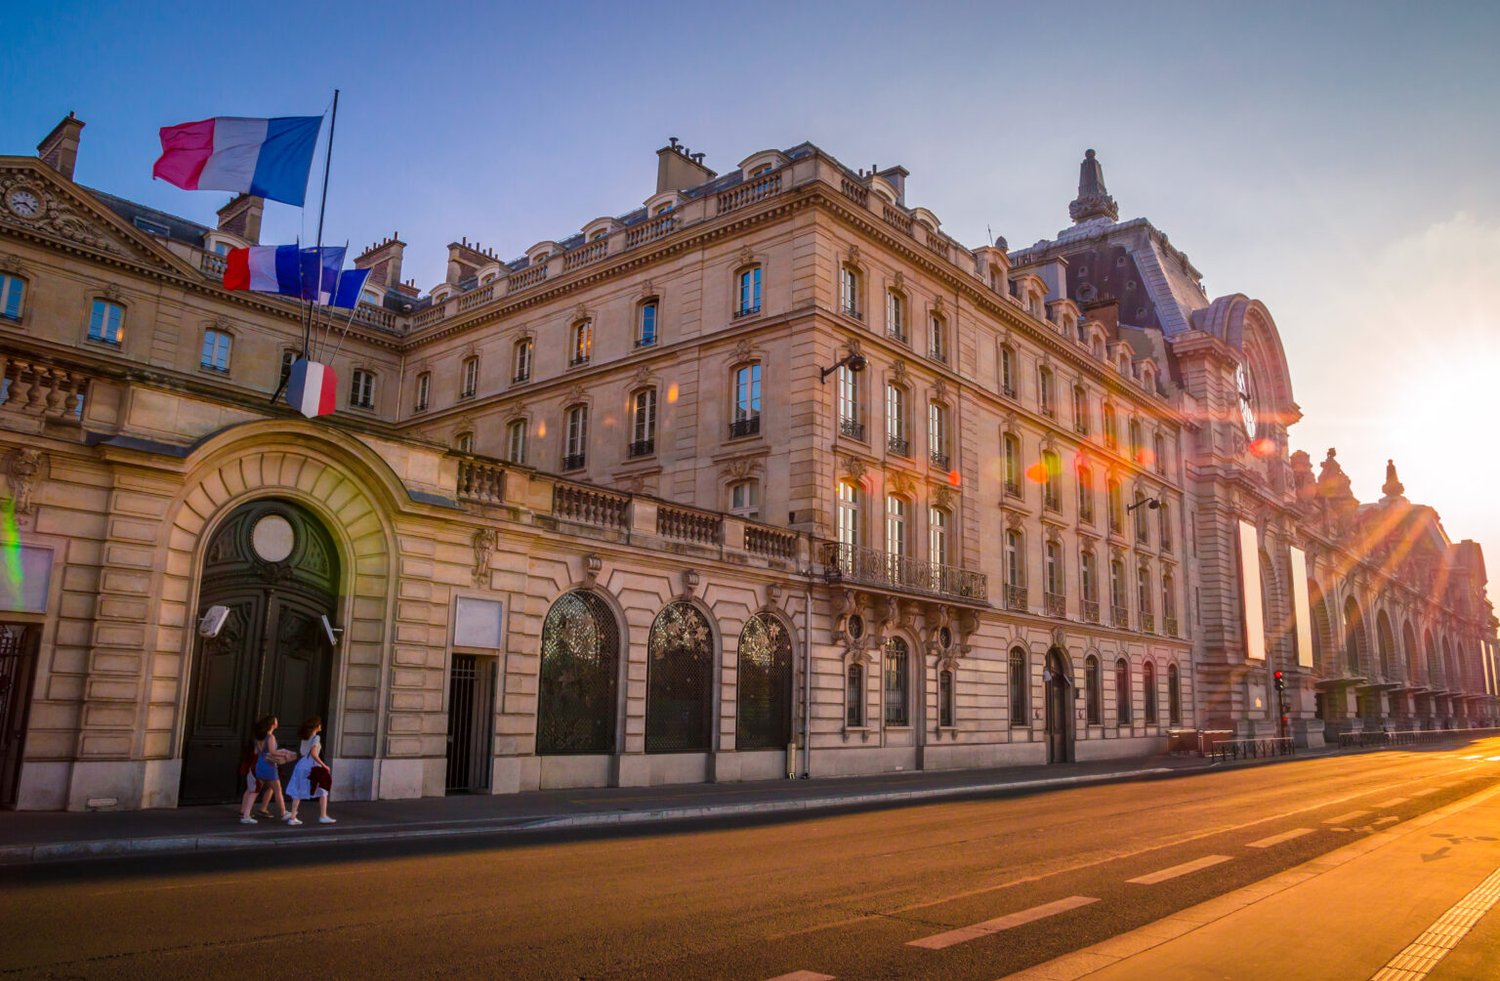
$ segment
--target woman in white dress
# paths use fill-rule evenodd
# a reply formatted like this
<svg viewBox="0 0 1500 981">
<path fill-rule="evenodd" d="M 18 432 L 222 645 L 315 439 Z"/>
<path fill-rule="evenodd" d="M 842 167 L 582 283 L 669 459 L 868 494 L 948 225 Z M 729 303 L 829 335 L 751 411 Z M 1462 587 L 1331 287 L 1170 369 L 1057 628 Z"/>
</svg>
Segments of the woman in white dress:
<svg viewBox="0 0 1500 981">
<path fill-rule="evenodd" d="M 321 742 L 319 734 L 322 729 L 321 718 L 313 717 L 303 723 L 299 731 L 301 739 L 300 756 L 286 787 L 286 797 L 291 800 L 290 811 L 286 819 L 288 826 L 297 826 L 302 824 L 297 815 L 301 801 L 314 798 L 318 799 L 320 812 L 319 823 L 324 824 L 336 823 L 335 819 L 328 816 L 327 811 L 331 781 L 331 769 L 321 760 Z"/>
</svg>

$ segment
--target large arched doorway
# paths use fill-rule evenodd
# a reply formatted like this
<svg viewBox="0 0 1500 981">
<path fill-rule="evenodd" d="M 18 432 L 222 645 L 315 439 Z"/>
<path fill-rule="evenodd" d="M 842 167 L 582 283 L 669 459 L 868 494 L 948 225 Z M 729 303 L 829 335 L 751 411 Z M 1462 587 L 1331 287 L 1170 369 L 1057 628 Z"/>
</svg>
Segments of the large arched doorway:
<svg viewBox="0 0 1500 981">
<path fill-rule="evenodd" d="M 540 754 L 603 754 L 615 751 L 617 683 L 620 637 L 616 619 L 604 599 L 593 591 L 578 589 L 565 594 L 554 603 L 545 620 L 542 633 L 536 752 Z"/>
<path fill-rule="evenodd" d="M 1050 649 L 1047 656 L 1046 691 L 1046 726 L 1049 763 L 1071 762 L 1073 758 L 1073 733 L 1072 718 L 1073 684 L 1066 665 L 1066 654 L 1057 647 Z"/>
<path fill-rule="evenodd" d="M 714 663 L 715 646 L 712 630 L 706 616 L 690 603 L 679 601 L 668 604 L 657 617 L 649 636 L 647 657 L 646 752 L 688 752 L 709 750 L 712 744 Z"/>
<path fill-rule="evenodd" d="M 241 506 L 216 530 L 205 554 L 198 607 L 200 617 L 213 606 L 224 606 L 228 613 L 216 637 L 196 637 L 184 743 L 180 802 L 185 804 L 222 802 L 237 799 L 242 788 L 236 776 L 239 756 L 256 719 L 272 713 L 281 721 L 280 742 L 294 744 L 296 727 L 310 715 L 324 718 L 324 746 L 333 746 L 334 734 L 329 709 L 334 651 L 322 618 L 334 619 L 340 570 L 334 543 L 324 526 L 304 508 L 286 501 L 264 500 Z"/>
<path fill-rule="evenodd" d="M 741 633 L 738 658 L 737 687 L 736 747 L 740 750 L 785 749 L 791 741 L 792 709 L 792 644 L 790 634 L 780 620 L 765 612 L 750 617 Z"/>
</svg>

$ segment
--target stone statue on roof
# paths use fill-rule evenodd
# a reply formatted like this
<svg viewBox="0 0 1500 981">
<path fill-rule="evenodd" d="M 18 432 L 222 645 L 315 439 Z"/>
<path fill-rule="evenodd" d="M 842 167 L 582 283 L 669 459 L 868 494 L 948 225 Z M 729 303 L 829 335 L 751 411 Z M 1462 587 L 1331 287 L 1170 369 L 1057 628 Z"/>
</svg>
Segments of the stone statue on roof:
<svg viewBox="0 0 1500 981">
<path fill-rule="evenodd" d="M 1069 214 L 1077 225 L 1096 218 L 1105 218 L 1112 222 L 1118 221 L 1118 208 L 1113 198 L 1108 194 L 1100 164 L 1093 149 L 1088 149 L 1080 167 L 1078 197 L 1070 203 Z"/>
<path fill-rule="evenodd" d="M 1381 489 L 1386 499 L 1393 499 L 1402 497 L 1404 493 L 1404 485 L 1399 481 L 1393 460 L 1388 459 L 1385 482 Z"/>
</svg>

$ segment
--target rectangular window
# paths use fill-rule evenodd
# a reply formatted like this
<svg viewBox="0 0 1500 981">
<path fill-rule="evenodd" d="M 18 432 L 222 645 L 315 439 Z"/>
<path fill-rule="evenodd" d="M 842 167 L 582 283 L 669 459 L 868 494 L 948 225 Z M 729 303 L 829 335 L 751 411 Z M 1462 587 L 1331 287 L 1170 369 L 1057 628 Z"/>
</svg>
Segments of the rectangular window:
<svg viewBox="0 0 1500 981">
<path fill-rule="evenodd" d="M 759 519 L 759 482 L 755 480 L 747 480 L 735 483 L 731 488 L 730 499 L 730 511 L 735 515 L 753 520 Z"/>
<path fill-rule="evenodd" d="M 529 380 L 532 372 L 533 341 L 529 337 L 516 342 L 514 353 L 514 360 L 513 383 L 521 383 Z"/>
<path fill-rule="evenodd" d="M 850 550 L 859 544 L 861 535 L 858 491 L 854 484 L 848 481 L 841 481 L 838 486 L 837 532 L 839 544 Z"/>
<path fill-rule="evenodd" d="M 461 393 L 461 398 L 473 398 L 477 391 L 479 360 L 476 356 L 465 360 L 463 366 L 463 375 Z"/>
<path fill-rule="evenodd" d="M 738 302 L 736 316 L 744 316 L 761 312 L 761 269 L 758 265 L 741 272 L 739 279 Z"/>
<path fill-rule="evenodd" d="M 887 726 L 903 727 L 909 725 L 907 690 L 908 690 L 908 654 L 903 643 L 900 649 L 891 649 L 894 645 L 888 646 L 885 655 L 885 722 Z"/>
<path fill-rule="evenodd" d="M 948 511 L 933 506 L 929 511 L 929 561 L 938 565 L 949 565 L 948 528 Z"/>
<path fill-rule="evenodd" d="M 888 321 L 888 334 L 894 339 L 901 341 L 906 340 L 904 309 L 904 302 L 902 296 L 892 290 L 888 295 L 887 317 Z"/>
<path fill-rule="evenodd" d="M 907 503 L 902 499 L 893 495 L 887 497 L 887 518 L 886 535 L 887 553 L 894 558 L 901 558 L 908 555 L 907 517 Z"/>
<path fill-rule="evenodd" d="M 588 429 L 588 411 L 586 406 L 575 406 L 568 410 L 566 431 L 564 470 L 580 469 L 585 466 Z"/>
<path fill-rule="evenodd" d="M 592 320 L 585 320 L 575 325 L 573 337 L 573 348 L 569 366 L 577 366 L 590 363 L 592 348 Z"/>
<path fill-rule="evenodd" d="M 632 428 L 632 442 L 629 448 L 629 456 L 634 457 L 650 455 L 655 452 L 655 434 L 657 407 L 657 393 L 655 388 L 639 391 L 634 398 Z"/>
<path fill-rule="evenodd" d="M 636 347 L 649 347 L 655 345 L 657 334 L 657 304 L 654 300 L 641 305 L 640 310 L 638 333 L 636 341 Z"/>
<path fill-rule="evenodd" d="M 509 423 L 507 429 L 507 459 L 514 464 L 525 464 L 526 460 L 527 436 L 527 422 L 522 418 Z"/>
<path fill-rule="evenodd" d="M 203 344 L 200 359 L 200 367 L 223 373 L 228 373 L 232 337 L 226 332 L 210 329 L 204 331 Z"/>
<path fill-rule="evenodd" d="M 1016 397 L 1015 378 L 1015 351 L 1008 346 L 1002 346 L 1000 360 L 1001 388 L 1004 395 L 1012 398 Z"/>
<path fill-rule="evenodd" d="M 934 402 L 929 404 L 929 448 L 932 465 L 944 470 L 949 469 L 947 410 L 943 405 Z"/>
<path fill-rule="evenodd" d="M 948 362 L 948 347 L 946 333 L 946 324 L 942 317 L 935 315 L 930 320 L 929 354 L 932 359 L 944 363 Z"/>
<path fill-rule="evenodd" d="M 851 317 L 859 318 L 860 314 L 858 309 L 859 275 L 857 271 L 848 266 L 842 266 L 840 280 L 840 310 Z"/>
<path fill-rule="evenodd" d="M 861 412 L 858 375 L 847 365 L 841 365 L 837 372 L 840 431 L 843 435 L 860 440 L 864 440 L 864 428 L 860 419 Z"/>
<path fill-rule="evenodd" d="M 953 728 L 955 715 L 954 708 L 955 697 L 954 692 L 954 679 L 953 672 L 949 670 L 944 670 L 939 673 L 939 726 L 943 728 Z"/>
<path fill-rule="evenodd" d="M 905 390 L 895 385 L 887 385 L 886 413 L 888 445 L 889 452 L 902 456 L 909 456 L 909 447 L 904 406 Z"/>
<path fill-rule="evenodd" d="M 734 416 L 731 426 L 731 438 L 752 435 L 759 432 L 761 403 L 761 366 L 756 363 L 738 368 L 735 373 L 734 390 Z"/>
<path fill-rule="evenodd" d="M 14 321 L 20 320 L 25 290 L 25 281 L 15 276 L 0 274 L 0 317 Z"/>
<path fill-rule="evenodd" d="M 352 376 L 349 403 L 351 407 L 373 409 L 374 374 L 364 370 L 355 370 Z"/>
<path fill-rule="evenodd" d="M 118 304 L 100 299 L 93 300 L 88 337 L 92 340 L 117 345 L 122 342 L 123 307 Z"/>
<path fill-rule="evenodd" d="M 418 412 L 425 411 L 429 405 L 431 375 L 427 372 L 423 372 L 417 377 L 416 396 L 414 410 Z"/>
<path fill-rule="evenodd" d="M 847 670 L 846 691 L 846 726 L 859 728 L 864 726 L 864 672 L 862 666 L 858 664 L 851 664 Z"/>
</svg>

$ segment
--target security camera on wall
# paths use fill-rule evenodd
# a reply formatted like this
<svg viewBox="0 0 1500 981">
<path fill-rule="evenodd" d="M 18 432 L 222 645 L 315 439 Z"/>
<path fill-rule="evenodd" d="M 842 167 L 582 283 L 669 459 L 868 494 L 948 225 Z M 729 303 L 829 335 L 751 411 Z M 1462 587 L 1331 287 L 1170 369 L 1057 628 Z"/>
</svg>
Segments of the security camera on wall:
<svg viewBox="0 0 1500 981">
<path fill-rule="evenodd" d="M 322 615 L 320 619 L 327 638 L 331 646 L 338 647 L 338 637 L 342 632 L 343 628 L 333 626 L 326 615 Z"/>
<path fill-rule="evenodd" d="M 200 620 L 198 627 L 198 634 L 205 639 L 211 639 L 218 636 L 227 620 L 230 608 L 220 605 L 214 605 L 207 609 Z"/>
</svg>

